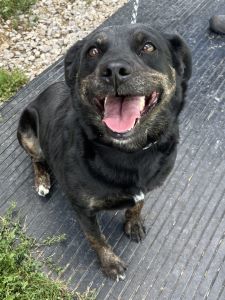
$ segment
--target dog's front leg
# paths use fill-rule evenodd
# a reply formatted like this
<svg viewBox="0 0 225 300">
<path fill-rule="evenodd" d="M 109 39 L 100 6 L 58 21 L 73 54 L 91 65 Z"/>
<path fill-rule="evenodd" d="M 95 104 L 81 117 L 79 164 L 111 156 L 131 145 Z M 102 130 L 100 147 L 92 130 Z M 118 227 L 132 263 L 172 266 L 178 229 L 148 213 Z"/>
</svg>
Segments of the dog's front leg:
<svg viewBox="0 0 225 300">
<path fill-rule="evenodd" d="M 141 211 L 143 207 L 144 203 L 144 201 L 141 201 L 131 208 L 127 209 L 125 213 L 125 219 L 124 230 L 127 235 L 133 240 L 137 242 L 139 242 L 145 238 L 146 232 L 145 228 L 144 223 L 141 216 Z"/>
<path fill-rule="evenodd" d="M 124 279 L 125 275 L 124 273 L 126 269 L 125 263 L 115 254 L 111 248 L 107 243 L 105 237 L 101 232 L 96 215 L 96 213 L 91 212 L 87 210 L 79 208 L 75 208 L 78 216 L 78 219 L 86 237 L 89 241 L 92 247 L 97 253 L 104 273 L 108 276 L 115 280 Z"/>
</svg>

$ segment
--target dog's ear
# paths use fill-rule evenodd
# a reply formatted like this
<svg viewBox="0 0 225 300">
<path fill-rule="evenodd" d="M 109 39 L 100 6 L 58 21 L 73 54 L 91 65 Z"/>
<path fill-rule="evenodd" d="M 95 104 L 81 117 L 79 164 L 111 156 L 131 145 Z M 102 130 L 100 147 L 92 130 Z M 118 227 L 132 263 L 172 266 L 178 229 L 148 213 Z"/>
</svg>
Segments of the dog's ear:
<svg viewBox="0 0 225 300">
<path fill-rule="evenodd" d="M 189 48 L 182 38 L 178 35 L 167 35 L 167 38 L 169 42 L 169 46 L 172 56 L 173 62 L 173 66 L 181 77 L 183 82 L 187 82 L 190 78 L 192 73 L 192 60 L 191 53 Z"/>
<path fill-rule="evenodd" d="M 81 52 L 85 39 L 77 41 L 71 48 L 70 46 L 69 50 L 68 50 L 64 60 L 64 64 L 65 80 L 68 86 L 70 87 L 74 87 L 76 78 L 76 75 L 79 69 L 80 57 Z"/>
</svg>

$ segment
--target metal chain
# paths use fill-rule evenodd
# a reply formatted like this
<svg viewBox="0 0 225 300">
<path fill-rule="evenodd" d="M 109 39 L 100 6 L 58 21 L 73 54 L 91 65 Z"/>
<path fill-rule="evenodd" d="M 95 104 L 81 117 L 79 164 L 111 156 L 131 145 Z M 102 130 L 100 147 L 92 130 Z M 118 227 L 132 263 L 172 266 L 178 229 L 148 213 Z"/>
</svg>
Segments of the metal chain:
<svg viewBox="0 0 225 300">
<path fill-rule="evenodd" d="M 131 19 L 131 24 L 133 24 L 137 23 L 137 17 L 139 4 L 139 0 L 134 0 L 133 3 L 133 7 Z"/>
</svg>

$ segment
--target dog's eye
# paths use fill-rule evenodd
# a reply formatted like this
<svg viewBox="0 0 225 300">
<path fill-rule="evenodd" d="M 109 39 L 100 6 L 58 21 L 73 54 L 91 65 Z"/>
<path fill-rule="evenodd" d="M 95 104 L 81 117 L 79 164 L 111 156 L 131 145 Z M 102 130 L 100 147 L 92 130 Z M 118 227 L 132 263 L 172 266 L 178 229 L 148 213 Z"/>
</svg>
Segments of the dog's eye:
<svg viewBox="0 0 225 300">
<path fill-rule="evenodd" d="M 148 42 L 147 42 L 142 49 L 143 52 L 148 53 L 153 53 L 151 52 L 155 51 L 156 48 L 155 47 L 152 43 Z"/>
<path fill-rule="evenodd" d="M 89 48 L 88 55 L 89 57 L 93 58 L 97 57 L 100 53 L 100 50 L 98 48 L 94 47 L 93 46 L 90 50 Z"/>
</svg>

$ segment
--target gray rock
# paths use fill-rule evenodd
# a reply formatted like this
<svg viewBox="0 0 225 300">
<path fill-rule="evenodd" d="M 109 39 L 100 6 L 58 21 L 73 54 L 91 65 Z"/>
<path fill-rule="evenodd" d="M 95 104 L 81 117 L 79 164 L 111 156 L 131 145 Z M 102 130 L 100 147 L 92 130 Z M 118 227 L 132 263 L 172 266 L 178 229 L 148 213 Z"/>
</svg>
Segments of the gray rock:
<svg viewBox="0 0 225 300">
<path fill-rule="evenodd" d="M 208 27 L 214 32 L 220 34 L 225 34 L 225 15 L 216 15 L 212 17 L 209 21 L 210 26 Z"/>
</svg>

